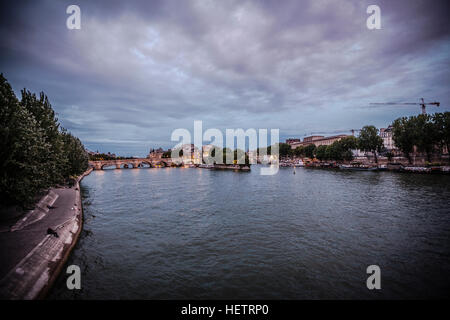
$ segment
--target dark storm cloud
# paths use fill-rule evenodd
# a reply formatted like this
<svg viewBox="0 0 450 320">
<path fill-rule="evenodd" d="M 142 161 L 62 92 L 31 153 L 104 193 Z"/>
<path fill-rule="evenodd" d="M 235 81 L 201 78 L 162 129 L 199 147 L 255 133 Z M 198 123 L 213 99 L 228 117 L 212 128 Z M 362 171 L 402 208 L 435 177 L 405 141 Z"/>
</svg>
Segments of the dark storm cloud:
<svg viewBox="0 0 450 320">
<path fill-rule="evenodd" d="M 385 126 L 398 116 L 418 113 L 416 109 L 392 108 L 367 108 L 370 102 L 417 100 L 421 97 L 441 101 L 444 110 L 449 110 L 450 94 L 448 89 L 450 56 L 449 7 L 448 1 L 309 1 L 76 1 L 82 11 L 81 30 L 68 30 L 65 26 L 67 15 L 65 11 L 72 1 L 17 1 L 2 5 L 0 16 L 1 57 L 0 68 L 17 91 L 23 87 L 48 94 L 63 124 L 89 145 L 110 145 L 114 141 L 139 145 L 143 148 L 159 144 L 170 146 L 170 135 L 173 128 L 184 127 L 192 130 L 193 119 L 204 120 L 204 127 L 231 128 L 280 128 L 282 136 L 357 127 L 367 124 Z M 381 8 L 382 30 L 367 30 L 366 25 L 368 4 L 377 4 Z"/>
</svg>

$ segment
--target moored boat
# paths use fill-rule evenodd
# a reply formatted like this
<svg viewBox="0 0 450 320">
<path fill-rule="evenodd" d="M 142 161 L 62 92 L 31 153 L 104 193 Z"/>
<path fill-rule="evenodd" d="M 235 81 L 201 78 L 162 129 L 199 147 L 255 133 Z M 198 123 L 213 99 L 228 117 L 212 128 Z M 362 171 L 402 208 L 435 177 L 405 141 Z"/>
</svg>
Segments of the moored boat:
<svg viewBox="0 0 450 320">
<path fill-rule="evenodd" d="M 371 167 L 366 165 L 358 164 L 353 164 L 347 165 L 343 164 L 338 167 L 343 170 L 363 171 L 377 171 L 378 169 L 378 167 Z"/>
<path fill-rule="evenodd" d="M 426 173 L 430 173 L 432 172 L 432 168 L 428 167 L 424 167 L 408 166 L 404 166 L 402 170 L 406 172 Z"/>
<path fill-rule="evenodd" d="M 294 166 L 297 167 L 303 167 L 304 166 L 304 162 L 300 159 L 297 163 L 294 163 Z"/>
<path fill-rule="evenodd" d="M 200 164 L 198 167 L 200 168 L 211 169 L 215 166 L 212 164 Z"/>
</svg>

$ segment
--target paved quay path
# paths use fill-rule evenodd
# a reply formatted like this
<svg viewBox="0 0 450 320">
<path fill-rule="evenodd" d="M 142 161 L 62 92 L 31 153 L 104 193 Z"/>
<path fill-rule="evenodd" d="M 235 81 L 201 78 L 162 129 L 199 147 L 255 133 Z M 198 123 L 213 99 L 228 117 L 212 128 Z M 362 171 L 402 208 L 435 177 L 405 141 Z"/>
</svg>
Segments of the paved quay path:
<svg viewBox="0 0 450 320">
<path fill-rule="evenodd" d="M 43 297 L 57 276 L 76 241 L 81 230 L 82 222 L 82 207 L 79 186 L 79 181 L 72 187 L 53 189 L 37 204 L 35 209 L 21 217 L 13 224 L 9 226 L 2 226 L 0 233 L 0 299 L 34 299 Z M 48 228 L 55 230 L 59 236 L 47 233 Z"/>
</svg>

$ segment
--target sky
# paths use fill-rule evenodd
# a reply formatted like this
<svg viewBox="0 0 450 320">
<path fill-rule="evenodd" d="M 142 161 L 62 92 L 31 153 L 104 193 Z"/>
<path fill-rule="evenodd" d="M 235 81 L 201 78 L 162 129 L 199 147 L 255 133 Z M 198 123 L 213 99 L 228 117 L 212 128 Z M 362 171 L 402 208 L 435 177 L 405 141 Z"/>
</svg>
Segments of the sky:
<svg viewBox="0 0 450 320">
<path fill-rule="evenodd" d="M 449 1 L 341 0 L 223 1 L 121 1 L 117 0 L 107 1 L 14 1 L 0 4 L 0 72 L 8 79 L 19 98 L 21 88 L 46 93 L 63 127 L 79 137 L 88 149 L 125 155 L 145 156 L 150 148 L 169 148 L 175 145 L 171 140 L 173 129 L 184 128 L 193 131 L 194 120 L 203 120 L 203 128 L 234 129 L 280 129 L 280 141 L 289 137 L 302 138 L 310 133 L 328 135 L 346 133 L 366 125 L 385 127 L 398 117 L 417 115 L 421 106 L 372 106 L 373 102 L 418 102 L 422 97 L 427 101 L 440 101 L 441 107 L 428 107 L 428 113 L 450 111 L 450 44 Z M 381 8 L 381 29 L 368 29 L 366 8 L 373 3 Z M 81 29 L 68 29 L 66 8 L 72 4 L 79 5 L 81 12 Z"/>
</svg>

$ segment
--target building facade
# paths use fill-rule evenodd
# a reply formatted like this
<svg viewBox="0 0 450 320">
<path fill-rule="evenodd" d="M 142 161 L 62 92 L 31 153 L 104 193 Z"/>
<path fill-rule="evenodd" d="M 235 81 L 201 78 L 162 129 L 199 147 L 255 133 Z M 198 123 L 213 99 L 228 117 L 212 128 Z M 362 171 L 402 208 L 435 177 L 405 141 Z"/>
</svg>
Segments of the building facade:
<svg viewBox="0 0 450 320">
<path fill-rule="evenodd" d="M 194 144 L 184 144 L 181 148 L 183 152 L 182 160 L 184 164 L 201 164 L 202 162 L 202 152 L 197 148 L 196 148 Z"/>
<path fill-rule="evenodd" d="M 393 130 L 391 125 L 386 128 L 380 128 L 379 136 L 383 139 L 383 144 L 385 148 L 389 151 L 395 150 L 397 149 L 395 146 L 393 139 Z"/>
<path fill-rule="evenodd" d="M 161 159 L 164 152 L 165 151 L 161 148 L 157 148 L 159 149 L 151 149 L 147 157 L 148 158 L 154 160 L 159 160 Z"/>
<path fill-rule="evenodd" d="M 348 135 L 334 135 L 336 136 L 331 136 L 327 137 L 323 136 L 309 136 L 304 138 L 303 141 L 290 144 L 292 149 L 294 149 L 300 146 L 305 146 L 313 144 L 317 147 L 323 145 L 331 145 L 331 144 L 344 138 L 350 136 Z"/>
<path fill-rule="evenodd" d="M 300 143 L 301 141 L 301 139 L 294 138 L 290 138 L 286 140 L 286 144 L 293 145 L 291 144 Z"/>
</svg>

